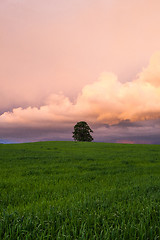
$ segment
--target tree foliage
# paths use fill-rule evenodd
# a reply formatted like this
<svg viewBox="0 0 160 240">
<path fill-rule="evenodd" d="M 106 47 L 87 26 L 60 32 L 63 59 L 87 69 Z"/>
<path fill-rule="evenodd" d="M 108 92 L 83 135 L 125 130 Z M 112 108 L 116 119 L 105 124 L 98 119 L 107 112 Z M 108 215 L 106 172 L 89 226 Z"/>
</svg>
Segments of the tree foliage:
<svg viewBox="0 0 160 240">
<path fill-rule="evenodd" d="M 75 141 L 85 141 L 89 142 L 93 141 L 93 138 L 90 133 L 93 133 L 92 129 L 89 126 L 85 121 L 81 121 L 77 123 L 74 127 L 73 137 Z"/>
</svg>

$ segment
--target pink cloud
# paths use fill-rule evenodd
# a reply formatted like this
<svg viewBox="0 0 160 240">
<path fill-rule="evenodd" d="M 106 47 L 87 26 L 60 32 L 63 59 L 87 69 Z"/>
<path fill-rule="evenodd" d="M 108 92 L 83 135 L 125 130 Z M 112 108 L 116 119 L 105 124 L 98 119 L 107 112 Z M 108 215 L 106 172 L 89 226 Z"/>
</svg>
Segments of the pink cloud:
<svg viewBox="0 0 160 240">
<path fill-rule="evenodd" d="M 152 53 L 159 48 L 160 36 L 160 18 L 160 0 L 149 1 L 143 0 L 133 0 L 111 1 L 97 0 L 93 1 L 75 0 L 48 1 L 36 0 L 32 1 L 9 0 L 5 1 L 0 1 L 0 47 L 1 51 L 0 62 L 0 112 L 10 110 L 13 108 L 33 106 L 39 107 L 44 104 L 44 100 L 51 94 L 61 91 L 66 95 L 72 98 L 76 98 L 82 87 L 95 81 L 100 72 L 105 71 L 112 71 L 117 75 L 120 82 L 125 82 L 132 79 L 136 72 L 147 64 L 147 60 Z"/>
<path fill-rule="evenodd" d="M 106 124 L 115 125 L 122 121 L 127 119 L 131 122 L 152 120 L 160 118 L 160 53 L 156 53 L 151 59 L 148 67 L 147 62 L 150 55 L 159 48 L 160 36 L 160 14 L 160 0 L 109 1 L 101 0 L 90 1 L 80 0 L 76 1 L 72 0 L 50 1 L 37 0 L 31 1 L 8 0 L 0 2 L 0 46 L 1 52 L 0 63 L 0 136 L 10 131 L 25 128 L 39 129 L 49 131 L 49 129 L 67 131 L 76 121 L 85 120 L 94 125 L 99 126 Z M 138 76 L 134 77 L 137 72 L 141 72 Z"/>
<path fill-rule="evenodd" d="M 52 94 L 46 99 L 46 103 L 38 108 L 36 107 L 18 108 L 14 108 L 12 112 L 4 112 L 0 117 L 0 124 L 4 127 L 13 127 L 18 125 L 23 126 L 42 127 L 51 126 L 56 122 L 60 128 L 65 123 L 71 124 L 76 121 L 83 119 L 85 119 L 93 124 L 115 124 L 121 121 L 128 119 L 132 122 L 152 119 L 156 119 L 160 117 L 160 86 L 159 82 L 160 78 L 160 72 L 158 66 L 160 63 L 160 53 L 156 53 L 151 59 L 149 66 L 140 73 L 138 78 L 133 81 L 124 83 L 120 82 L 115 74 L 111 73 L 103 73 L 97 81 L 84 87 L 74 103 L 67 97 L 62 94 Z"/>
</svg>

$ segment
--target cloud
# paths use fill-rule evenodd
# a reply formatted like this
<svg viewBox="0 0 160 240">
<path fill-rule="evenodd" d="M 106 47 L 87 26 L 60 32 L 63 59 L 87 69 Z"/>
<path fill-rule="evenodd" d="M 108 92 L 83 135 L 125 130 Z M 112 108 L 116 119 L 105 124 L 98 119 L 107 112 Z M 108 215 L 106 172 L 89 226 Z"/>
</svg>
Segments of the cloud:
<svg viewBox="0 0 160 240">
<path fill-rule="evenodd" d="M 117 124 L 118 125 L 113 125 L 108 128 L 105 128 L 105 126 L 98 127 L 95 132 L 95 136 L 97 141 L 106 142 L 126 143 L 130 143 L 147 144 L 160 144 L 160 125 L 159 120 L 146 120 L 144 121 L 136 122 L 132 123 L 135 125 L 131 126 L 122 127 Z"/>
<path fill-rule="evenodd" d="M 150 61 L 149 66 L 140 73 L 135 80 L 123 83 L 119 81 L 115 74 L 106 72 L 102 73 L 99 79 L 93 83 L 86 85 L 78 96 L 75 102 L 73 102 L 67 97 L 62 94 L 51 94 L 46 100 L 45 104 L 39 107 L 15 108 L 12 111 L 6 112 L 0 115 L 0 132 L 1 136 L 5 137 L 5 131 L 6 133 L 6 137 L 21 130 L 25 137 L 25 133 L 24 129 L 32 129 L 30 136 L 35 131 L 36 135 L 41 132 L 50 131 L 57 133 L 58 132 L 64 133 L 67 129 L 71 129 L 76 121 L 85 120 L 96 128 L 111 125 L 114 127 L 136 127 L 140 128 L 136 122 L 160 119 L 160 52 L 156 52 L 152 57 Z"/>
<path fill-rule="evenodd" d="M 136 0 L 132 1 L 126 0 L 117 1 L 96 0 L 92 1 L 80 0 L 63 0 L 59 1 L 55 0 L 51 1 L 37 0 L 32 1 L 22 0 L 0 0 L 0 31 L 1 35 L 0 42 L 1 55 L 0 60 L 0 113 L 19 107 L 39 107 L 44 104 L 44 100 L 52 93 L 57 93 L 62 90 L 66 96 L 75 97 L 85 84 L 94 82 L 103 70 L 112 71 L 118 75 L 118 79 L 124 82 L 132 78 L 142 67 L 146 65 L 148 59 L 152 52 L 159 48 L 160 36 L 160 18 L 160 0 L 149 1 L 143 0 Z"/>
<path fill-rule="evenodd" d="M 116 127 L 124 128 L 129 127 L 140 127 L 141 125 L 141 124 L 136 122 L 132 122 L 128 119 L 120 121 L 118 124 L 114 124 L 111 126 Z"/>
<path fill-rule="evenodd" d="M 129 82 L 123 83 L 118 80 L 116 75 L 112 73 L 103 73 L 98 81 L 92 84 L 88 85 L 83 88 L 82 93 L 79 97 L 77 101 L 77 106 L 82 106 L 79 108 L 83 108 L 83 111 L 87 111 L 89 117 L 93 116 L 91 120 L 98 122 L 111 124 L 115 124 L 128 119 L 131 122 L 147 120 L 148 119 L 156 119 L 160 117 L 160 56 L 160 52 L 158 52 L 152 56 L 152 57 L 148 67 L 141 72 L 135 80 Z"/>
</svg>

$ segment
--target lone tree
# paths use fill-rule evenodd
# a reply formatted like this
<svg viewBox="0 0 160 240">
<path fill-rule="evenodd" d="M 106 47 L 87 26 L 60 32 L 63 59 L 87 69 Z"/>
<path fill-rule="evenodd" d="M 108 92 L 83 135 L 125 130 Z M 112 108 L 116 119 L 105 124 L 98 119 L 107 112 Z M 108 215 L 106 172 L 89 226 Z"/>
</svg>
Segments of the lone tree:
<svg viewBox="0 0 160 240">
<path fill-rule="evenodd" d="M 74 127 L 73 137 L 75 141 L 85 141 L 89 142 L 93 141 L 93 137 L 89 134 L 92 133 L 93 133 L 93 132 L 89 126 L 85 121 L 80 121 L 82 122 L 78 122 Z"/>
</svg>

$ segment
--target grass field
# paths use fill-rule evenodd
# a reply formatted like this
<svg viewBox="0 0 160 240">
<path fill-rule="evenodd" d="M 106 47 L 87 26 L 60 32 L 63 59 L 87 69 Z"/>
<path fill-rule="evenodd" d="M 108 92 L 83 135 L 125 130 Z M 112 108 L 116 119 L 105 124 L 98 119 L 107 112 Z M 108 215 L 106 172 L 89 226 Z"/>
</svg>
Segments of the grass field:
<svg viewBox="0 0 160 240">
<path fill-rule="evenodd" d="M 76 240 L 81 239 L 98 239 L 119 240 L 123 239 L 130 240 L 134 239 L 155 240 L 160 239 L 160 145 L 137 145 L 117 144 L 73 142 L 40 142 L 38 143 L 14 144 L 6 145 L 0 143 L 0 239 L 9 239 L 13 240 L 20 239 L 72 239 Z"/>
</svg>

